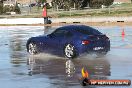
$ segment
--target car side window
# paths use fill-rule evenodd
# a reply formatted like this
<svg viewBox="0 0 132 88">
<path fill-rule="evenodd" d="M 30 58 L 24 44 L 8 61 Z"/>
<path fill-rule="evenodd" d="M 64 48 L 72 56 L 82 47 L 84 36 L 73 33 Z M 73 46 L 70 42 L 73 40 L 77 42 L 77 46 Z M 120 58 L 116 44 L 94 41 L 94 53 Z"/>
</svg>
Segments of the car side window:
<svg viewBox="0 0 132 88">
<path fill-rule="evenodd" d="M 101 34 L 99 31 L 93 28 L 89 27 L 84 27 L 76 29 L 77 31 L 83 34 L 90 35 L 94 35 Z"/>
<path fill-rule="evenodd" d="M 65 30 L 64 30 L 58 29 L 60 30 L 57 30 L 53 33 L 55 37 L 56 36 L 71 36 L 71 33 L 69 31 Z"/>
</svg>

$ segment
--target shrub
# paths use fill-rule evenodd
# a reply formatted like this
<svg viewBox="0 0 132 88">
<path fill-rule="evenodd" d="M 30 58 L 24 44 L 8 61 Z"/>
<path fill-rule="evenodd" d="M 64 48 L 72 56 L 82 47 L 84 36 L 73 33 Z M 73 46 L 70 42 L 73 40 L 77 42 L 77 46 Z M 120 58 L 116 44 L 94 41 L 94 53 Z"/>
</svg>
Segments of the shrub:
<svg viewBox="0 0 132 88">
<path fill-rule="evenodd" d="M 15 4 L 17 5 L 13 6 L 7 5 L 3 7 L 3 5 L 1 6 L 0 4 L 0 13 L 3 14 L 7 14 L 7 12 L 16 12 L 16 14 L 21 14 L 20 8 L 19 7 L 17 3 Z"/>
<path fill-rule="evenodd" d="M 0 14 L 4 13 L 3 12 L 3 4 L 4 3 L 0 2 Z"/>
<path fill-rule="evenodd" d="M 17 2 L 16 1 L 15 9 L 14 7 L 14 12 L 18 13 L 16 14 L 21 14 L 21 12 Z"/>
<path fill-rule="evenodd" d="M 10 12 L 10 6 L 7 5 L 3 7 L 3 13 Z"/>
</svg>

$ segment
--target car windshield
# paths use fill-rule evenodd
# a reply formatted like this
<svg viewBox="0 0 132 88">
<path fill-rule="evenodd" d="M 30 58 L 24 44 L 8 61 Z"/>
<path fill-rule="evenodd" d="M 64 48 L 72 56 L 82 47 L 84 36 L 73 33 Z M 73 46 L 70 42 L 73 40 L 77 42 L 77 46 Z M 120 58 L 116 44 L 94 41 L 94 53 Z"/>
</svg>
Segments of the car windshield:
<svg viewBox="0 0 132 88">
<path fill-rule="evenodd" d="M 98 35 L 102 34 L 102 33 L 95 29 L 91 27 L 87 26 L 83 27 L 80 27 L 76 28 L 76 32 L 77 31 L 83 34 L 90 35 Z"/>
</svg>

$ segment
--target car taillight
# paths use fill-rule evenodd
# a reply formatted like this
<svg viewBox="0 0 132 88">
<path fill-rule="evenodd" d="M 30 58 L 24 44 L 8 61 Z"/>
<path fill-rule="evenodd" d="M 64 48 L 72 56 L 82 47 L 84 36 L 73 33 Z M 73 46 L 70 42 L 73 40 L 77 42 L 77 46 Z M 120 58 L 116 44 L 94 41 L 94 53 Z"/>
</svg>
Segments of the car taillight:
<svg viewBox="0 0 132 88">
<path fill-rule="evenodd" d="M 82 43 L 84 45 L 86 45 L 90 43 L 88 40 L 83 40 Z"/>
</svg>

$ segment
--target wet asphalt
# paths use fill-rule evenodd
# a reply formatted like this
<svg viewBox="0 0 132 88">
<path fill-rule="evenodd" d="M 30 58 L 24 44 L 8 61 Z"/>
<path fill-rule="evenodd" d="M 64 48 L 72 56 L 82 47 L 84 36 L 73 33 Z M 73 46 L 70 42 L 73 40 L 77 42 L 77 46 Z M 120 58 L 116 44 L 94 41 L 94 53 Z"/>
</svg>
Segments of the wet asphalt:
<svg viewBox="0 0 132 88">
<path fill-rule="evenodd" d="M 87 55 L 71 60 L 68 59 L 63 57 L 60 57 L 44 53 L 37 55 L 33 56 L 29 55 L 26 51 L 26 47 L 25 47 L 27 39 L 31 37 L 45 34 L 46 35 L 52 32 L 56 27 L 48 27 L 48 29 L 41 26 L 10 26 L 6 27 L 6 26 L 2 27 L 1 25 L 0 30 L 0 82 L 0 88 L 83 88 L 80 84 L 79 81 L 80 76 L 81 78 L 81 70 L 83 66 L 87 70 L 89 74 L 91 79 L 127 79 L 132 80 L 132 27 L 130 26 L 118 27 L 120 26 L 108 27 L 94 27 L 96 28 L 100 31 L 105 34 L 110 38 L 111 44 L 111 51 L 105 56 L 100 58 L 92 55 Z M 132 86 L 123 86 L 125 87 L 119 86 L 88 86 L 84 88 L 131 88 Z M 123 28 L 125 31 L 125 35 L 123 38 L 121 35 Z"/>
</svg>

